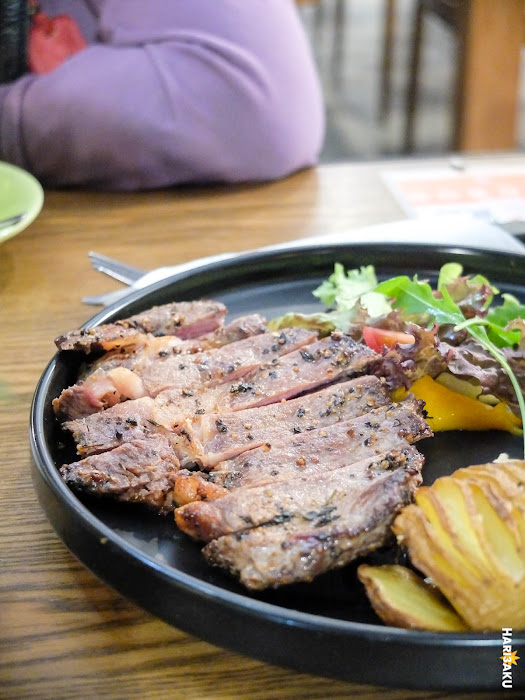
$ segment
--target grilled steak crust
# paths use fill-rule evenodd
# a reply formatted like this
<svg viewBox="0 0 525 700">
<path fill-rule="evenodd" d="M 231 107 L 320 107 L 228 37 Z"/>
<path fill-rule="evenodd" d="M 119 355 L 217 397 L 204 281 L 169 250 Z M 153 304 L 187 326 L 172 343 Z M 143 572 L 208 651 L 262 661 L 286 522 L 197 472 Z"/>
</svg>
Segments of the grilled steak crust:
<svg viewBox="0 0 525 700">
<path fill-rule="evenodd" d="M 305 346 L 259 367 L 250 372 L 239 381 L 210 388 L 206 387 L 189 395 L 176 390 L 168 389 L 159 394 L 155 407 L 155 420 L 168 429 L 174 424 L 180 424 L 181 417 L 192 417 L 207 413 L 225 413 L 259 407 L 289 399 L 350 377 L 366 374 L 370 370 L 375 369 L 382 357 L 343 333 L 334 333 L 328 337 Z"/>
<path fill-rule="evenodd" d="M 173 502 L 179 507 L 201 501 L 211 501 L 227 495 L 231 492 L 226 488 L 220 485 L 207 480 L 207 474 L 201 473 L 194 473 L 188 470 L 180 470 L 176 477 L 173 490 Z"/>
<path fill-rule="evenodd" d="M 339 381 L 343 378 L 364 374 L 380 360 L 380 356 L 366 346 L 353 340 L 350 336 L 335 331 L 329 336 L 285 356 L 270 367 L 262 367 L 246 376 L 243 381 L 230 386 L 230 410 L 236 411 L 264 405 L 296 396 L 319 387 Z"/>
<path fill-rule="evenodd" d="M 247 588 L 257 590 L 299 582 L 308 582 L 328 570 L 343 566 L 360 556 L 385 545 L 392 539 L 391 524 L 401 508 L 412 500 L 415 491 L 421 482 L 420 470 L 424 459 L 412 446 L 401 451 L 388 456 L 386 469 L 380 468 L 385 459 L 380 457 L 366 469 L 366 473 L 356 474 L 351 467 L 333 472 L 320 482 L 310 480 L 291 492 L 281 511 L 275 502 L 273 510 L 269 508 L 267 514 L 275 513 L 274 518 L 257 524 L 265 515 L 262 509 L 257 512 L 256 519 L 245 523 L 244 528 L 210 541 L 202 551 L 208 562 L 226 569 L 238 577 Z M 250 494 L 254 489 L 246 489 L 245 493 Z"/>
<path fill-rule="evenodd" d="M 222 303 L 210 300 L 199 301 L 179 302 L 154 307 L 142 313 L 108 324 L 103 324 L 88 330 L 75 330 L 58 337 L 54 342 L 59 350 L 77 350 L 87 354 L 102 350 L 106 351 L 116 348 L 140 342 L 140 336 L 148 332 L 154 336 L 175 335 L 182 339 L 198 337 L 210 332 L 222 325 L 227 309 Z"/>
<path fill-rule="evenodd" d="M 285 354 L 311 342 L 317 336 L 309 330 L 291 328 L 277 333 L 266 333 L 243 339 L 224 347 L 182 356 L 170 354 L 159 359 L 157 355 L 151 362 L 140 361 L 131 369 L 122 366 L 105 371 L 101 367 L 84 380 L 64 390 L 58 398 L 53 401 L 53 407 L 58 418 L 76 419 L 107 408 L 126 400 L 155 395 L 169 388 L 176 394 L 191 396 L 197 391 L 239 379 L 264 362 L 270 362 Z"/>
<path fill-rule="evenodd" d="M 109 351 L 86 366 L 80 379 L 84 379 L 98 369 L 110 370 L 118 366 L 122 366 L 132 369 L 139 365 L 159 361 L 171 355 L 192 354 L 220 347 L 267 332 L 267 321 L 258 313 L 237 318 L 226 325 L 219 327 L 212 332 L 195 338 L 183 340 L 175 335 L 155 336 L 146 332 L 135 347 Z"/>
<path fill-rule="evenodd" d="M 110 497 L 122 501 L 144 504 L 160 512 L 166 512 L 173 509 L 173 487 L 179 464 L 168 442 L 159 435 L 147 440 L 136 440 L 128 442 L 111 451 L 89 457 L 77 462 L 61 467 L 60 472 L 66 483 L 74 490 L 99 496 Z"/>
<path fill-rule="evenodd" d="M 76 443 L 78 454 L 86 456 L 113 449 L 125 442 L 147 438 L 162 432 L 166 437 L 170 432 L 154 422 L 152 416 L 154 401 L 151 397 L 144 397 L 139 399 L 118 404 L 102 412 L 92 414 L 86 418 L 77 419 L 65 422 L 62 427 L 70 431 Z"/>
<path fill-rule="evenodd" d="M 182 390 L 167 389 L 153 399 L 145 397 L 112 406 L 101 412 L 69 420 L 62 426 L 73 434 L 79 454 L 86 455 L 114 448 L 126 440 L 140 437 L 156 432 L 180 433 L 184 438 L 183 451 L 177 454 L 185 462 L 206 463 L 209 467 L 223 458 L 266 441 L 265 433 L 288 426 L 293 431 L 308 421 L 307 429 L 312 425 L 330 424 L 333 420 L 363 413 L 369 408 L 386 403 L 388 398 L 380 381 L 374 377 L 363 377 L 356 380 L 357 384 L 348 383 L 334 384 L 337 380 L 344 378 L 349 366 L 364 367 L 377 361 L 378 356 L 371 351 L 360 352 L 353 340 L 335 333 L 333 338 L 315 342 L 289 354 L 251 372 L 241 382 L 210 388 Z M 240 405 L 243 425 L 252 425 L 253 430 L 242 428 L 229 416 L 223 421 L 223 414 L 233 414 L 233 405 Z M 238 396 L 252 379 L 259 384 L 261 394 L 247 390 L 240 403 Z M 325 393 L 309 394 L 292 403 L 290 402 L 308 388 L 314 391 L 323 385 Z M 285 367 L 281 382 L 275 382 L 274 372 Z M 199 423 L 199 418 L 208 413 L 214 414 L 207 423 Z M 316 371 L 312 372 L 312 362 L 309 358 L 317 353 Z M 67 400 L 77 409 L 70 393 Z M 346 362 L 339 362 L 337 356 L 343 356 Z M 213 425 L 218 435 L 212 437 Z M 247 413 L 251 405 L 256 407 Z M 287 406 L 293 408 L 289 414 Z M 60 410 L 56 402 L 55 410 Z M 325 386 L 334 383 L 332 388 Z"/>
<path fill-rule="evenodd" d="M 255 449 L 243 453 L 235 458 L 220 463 L 208 473 L 181 471 L 177 477 L 175 487 L 175 501 L 181 505 L 189 503 L 187 499 L 193 490 L 199 500 L 211 500 L 220 496 L 226 490 L 270 484 L 298 477 L 311 479 L 320 478 L 328 472 L 358 461 L 431 436 L 432 432 L 422 414 L 423 402 L 410 397 L 401 403 L 381 407 L 355 419 L 296 435 L 275 435 L 275 440 Z M 200 504 L 194 507 L 199 510 Z"/>
<path fill-rule="evenodd" d="M 374 408 L 388 403 L 390 399 L 381 381 L 375 376 L 364 376 L 325 388 L 313 393 L 256 408 L 223 414 L 207 414 L 196 416 L 191 423 L 191 442 L 188 446 L 188 461 L 196 462 L 208 469 L 245 451 L 286 436 L 290 436 L 321 428 L 362 415 Z"/>
<path fill-rule="evenodd" d="M 141 368 L 140 375 L 146 395 L 154 396 L 167 389 L 180 392 L 184 395 L 202 388 L 214 387 L 229 382 L 234 382 L 261 366 L 276 362 L 283 356 L 307 345 L 316 339 L 316 334 L 305 329 L 297 328 L 290 328 L 275 332 L 269 332 L 235 342 L 221 348 L 217 348 L 181 358 L 177 356 L 167 357 L 162 363 L 155 362 Z"/>
</svg>

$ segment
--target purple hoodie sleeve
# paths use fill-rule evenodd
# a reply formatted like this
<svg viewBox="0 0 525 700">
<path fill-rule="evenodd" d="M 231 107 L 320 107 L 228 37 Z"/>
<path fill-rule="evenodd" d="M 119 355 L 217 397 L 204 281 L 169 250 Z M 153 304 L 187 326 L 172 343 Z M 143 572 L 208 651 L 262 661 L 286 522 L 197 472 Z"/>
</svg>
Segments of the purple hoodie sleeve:
<svg viewBox="0 0 525 700">
<path fill-rule="evenodd" d="M 67 0 L 68 11 L 78 18 L 86 36 L 99 38 L 46 76 L 27 75 L 0 89 L 0 157 L 33 172 L 46 186 L 80 185 L 104 189 L 144 189 L 184 183 L 258 181 L 278 178 L 316 162 L 324 134 L 322 97 L 312 58 L 293 0 L 90 0 Z M 64 10 L 64 2 L 49 0 L 41 5 L 51 15 Z M 96 16 L 96 33 L 86 17 L 86 7 Z"/>
</svg>

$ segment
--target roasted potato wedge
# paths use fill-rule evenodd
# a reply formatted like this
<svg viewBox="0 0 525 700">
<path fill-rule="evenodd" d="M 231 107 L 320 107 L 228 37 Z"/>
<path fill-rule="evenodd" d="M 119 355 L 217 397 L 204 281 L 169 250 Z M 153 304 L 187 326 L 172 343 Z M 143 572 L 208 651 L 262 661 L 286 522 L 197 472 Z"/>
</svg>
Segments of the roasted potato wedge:
<svg viewBox="0 0 525 700">
<path fill-rule="evenodd" d="M 407 549 L 412 565 L 435 584 L 470 630 L 496 630 L 504 627 L 525 628 L 525 460 L 508 460 L 503 462 L 472 466 L 458 470 L 450 476 L 439 478 L 432 486 L 419 489 L 414 503 L 404 508 L 394 521 L 393 529 L 399 544 Z M 374 572 L 365 567 L 359 574 L 376 611 L 389 624 L 401 624 L 410 627 L 424 623 L 425 614 L 416 615 L 416 597 L 420 592 L 420 583 L 412 576 L 398 571 Z M 436 629 L 428 607 L 428 629 Z"/>
<path fill-rule="evenodd" d="M 405 628 L 450 632 L 466 631 L 468 627 L 435 587 L 427 583 L 408 568 L 396 565 L 371 566 L 364 564 L 358 567 L 358 577 L 365 587 L 366 592 L 377 615 L 388 625 Z"/>
</svg>

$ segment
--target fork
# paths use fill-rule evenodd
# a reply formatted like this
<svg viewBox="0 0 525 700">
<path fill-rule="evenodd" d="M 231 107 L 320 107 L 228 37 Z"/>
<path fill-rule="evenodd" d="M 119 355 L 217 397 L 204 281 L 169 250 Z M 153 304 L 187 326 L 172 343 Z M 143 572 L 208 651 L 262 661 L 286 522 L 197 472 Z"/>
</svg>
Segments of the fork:
<svg viewBox="0 0 525 700">
<path fill-rule="evenodd" d="M 147 272 L 140 271 L 139 269 L 95 253 L 90 253 L 89 256 L 95 269 L 99 270 L 129 285 L 128 287 L 104 294 L 82 298 L 83 303 L 94 305 L 109 305 L 123 298 L 132 292 L 145 287 L 169 276 L 198 268 L 207 264 L 232 258 L 237 254 L 226 253 L 209 256 L 172 266 L 156 268 Z M 132 276 L 136 278 L 131 281 Z"/>
<path fill-rule="evenodd" d="M 101 254 L 99 254 L 93 251 L 89 251 L 88 255 L 92 265 L 95 270 L 102 272 L 113 278 L 126 284 L 131 285 L 146 273 L 146 271 Z"/>
</svg>

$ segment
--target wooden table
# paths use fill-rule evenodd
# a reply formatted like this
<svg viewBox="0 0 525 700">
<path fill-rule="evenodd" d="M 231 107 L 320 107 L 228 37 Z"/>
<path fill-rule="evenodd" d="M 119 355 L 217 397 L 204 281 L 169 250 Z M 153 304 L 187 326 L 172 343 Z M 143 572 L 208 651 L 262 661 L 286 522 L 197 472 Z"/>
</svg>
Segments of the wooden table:
<svg viewBox="0 0 525 700">
<path fill-rule="evenodd" d="M 92 576 L 59 541 L 37 502 L 30 475 L 28 420 L 31 398 L 40 374 L 54 353 L 54 337 L 85 322 L 95 311 L 81 303 L 81 297 L 120 286 L 91 269 L 86 253 L 92 249 L 145 268 L 185 261 L 208 254 L 239 250 L 401 218 L 401 211 L 382 183 L 376 166 L 342 166 L 305 171 L 279 183 L 228 189 L 178 190 L 133 194 L 112 194 L 81 192 L 47 192 L 43 212 L 29 228 L 0 247 L 0 319 L 2 338 L 0 374 L 5 394 L 0 401 L 0 698 L 191 698 L 198 699 L 251 698 L 263 700 L 290 698 L 372 698 L 398 700 L 446 697 L 445 694 L 364 687 L 288 671 L 222 650 L 185 634 L 146 613 Z M 491 693 L 470 697 L 491 698 Z"/>
</svg>

